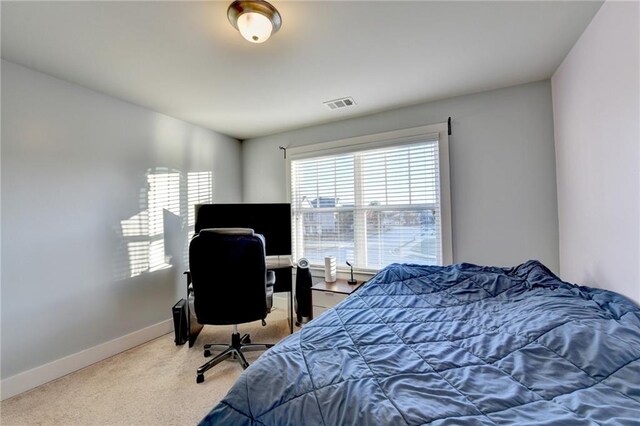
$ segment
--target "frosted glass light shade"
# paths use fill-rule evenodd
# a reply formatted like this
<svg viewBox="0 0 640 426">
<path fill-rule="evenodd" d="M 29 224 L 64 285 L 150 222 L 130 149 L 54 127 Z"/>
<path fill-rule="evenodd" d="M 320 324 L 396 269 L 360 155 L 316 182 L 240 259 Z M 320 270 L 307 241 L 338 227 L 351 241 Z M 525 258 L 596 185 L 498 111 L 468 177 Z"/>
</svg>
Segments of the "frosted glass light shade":
<svg viewBox="0 0 640 426">
<path fill-rule="evenodd" d="M 253 43 L 262 43 L 268 39 L 271 35 L 279 30 L 282 24 L 282 20 L 280 15 L 276 9 L 269 3 L 263 0 L 235 0 L 228 8 L 227 13 L 229 21 L 241 34 L 243 38 Z"/>
<path fill-rule="evenodd" d="M 245 13 L 239 16 L 237 21 L 238 29 L 242 36 L 247 40 L 253 43 L 261 43 L 265 41 L 270 37 L 273 28 L 270 20 L 262 14 L 253 12 Z"/>
</svg>

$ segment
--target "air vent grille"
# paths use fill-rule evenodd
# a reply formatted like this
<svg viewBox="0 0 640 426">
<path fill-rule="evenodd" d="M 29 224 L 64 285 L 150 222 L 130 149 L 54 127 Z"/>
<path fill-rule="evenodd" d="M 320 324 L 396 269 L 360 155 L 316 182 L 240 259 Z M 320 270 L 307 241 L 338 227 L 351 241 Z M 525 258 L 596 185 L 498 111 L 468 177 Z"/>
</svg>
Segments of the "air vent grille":
<svg viewBox="0 0 640 426">
<path fill-rule="evenodd" d="M 323 102 L 323 104 L 332 110 L 346 108 L 355 106 L 356 104 L 352 97 L 343 97 L 345 98 L 341 98 Z"/>
</svg>

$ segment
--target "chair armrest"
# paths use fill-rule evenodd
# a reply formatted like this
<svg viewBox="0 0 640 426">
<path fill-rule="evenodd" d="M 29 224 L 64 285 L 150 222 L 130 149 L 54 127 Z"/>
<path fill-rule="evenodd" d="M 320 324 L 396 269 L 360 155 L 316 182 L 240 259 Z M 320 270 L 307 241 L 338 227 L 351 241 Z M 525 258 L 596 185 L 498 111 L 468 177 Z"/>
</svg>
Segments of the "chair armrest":
<svg viewBox="0 0 640 426">
<path fill-rule="evenodd" d="M 275 272 L 271 270 L 267 270 L 266 293 L 266 302 L 267 312 L 271 311 L 273 305 L 273 301 L 274 285 L 276 280 L 275 276 Z"/>
<path fill-rule="evenodd" d="M 275 284 L 276 279 L 275 274 L 276 273 L 272 270 L 267 270 L 267 279 L 266 283 L 267 287 L 273 287 Z"/>
</svg>

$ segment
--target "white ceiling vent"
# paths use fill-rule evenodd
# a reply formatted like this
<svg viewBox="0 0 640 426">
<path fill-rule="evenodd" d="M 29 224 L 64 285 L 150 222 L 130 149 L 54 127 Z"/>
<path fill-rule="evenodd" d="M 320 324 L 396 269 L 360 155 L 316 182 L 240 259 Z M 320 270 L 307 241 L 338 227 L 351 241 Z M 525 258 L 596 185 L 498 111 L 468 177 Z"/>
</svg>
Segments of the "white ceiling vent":
<svg viewBox="0 0 640 426">
<path fill-rule="evenodd" d="M 345 97 L 329 101 L 323 102 L 323 104 L 332 110 L 355 106 L 356 104 L 352 97 Z"/>
</svg>

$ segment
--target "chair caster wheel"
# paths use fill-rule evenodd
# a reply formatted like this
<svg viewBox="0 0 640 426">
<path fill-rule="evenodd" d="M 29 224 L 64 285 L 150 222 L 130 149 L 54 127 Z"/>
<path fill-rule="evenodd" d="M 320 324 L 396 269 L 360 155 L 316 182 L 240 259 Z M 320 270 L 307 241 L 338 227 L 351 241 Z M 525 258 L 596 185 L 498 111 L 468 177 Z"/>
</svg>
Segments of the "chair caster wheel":
<svg viewBox="0 0 640 426">
<path fill-rule="evenodd" d="M 211 356 L 211 351 L 207 350 L 205 350 L 204 353 L 204 357 L 208 357 Z"/>
<path fill-rule="evenodd" d="M 200 383 L 204 382 L 204 375 L 200 374 L 198 375 L 197 376 L 196 383 Z"/>
</svg>

